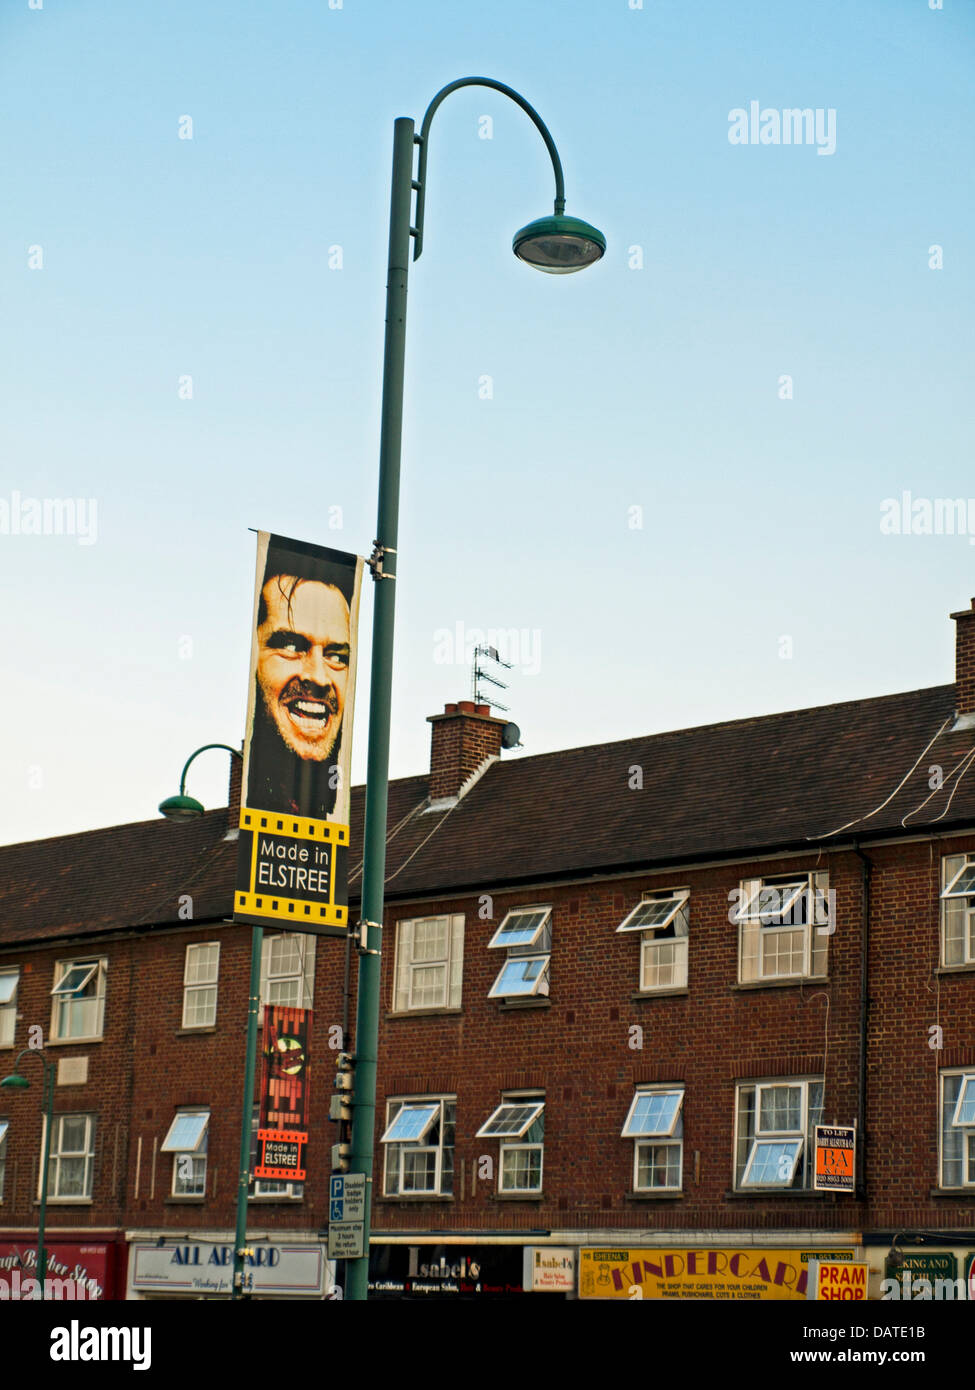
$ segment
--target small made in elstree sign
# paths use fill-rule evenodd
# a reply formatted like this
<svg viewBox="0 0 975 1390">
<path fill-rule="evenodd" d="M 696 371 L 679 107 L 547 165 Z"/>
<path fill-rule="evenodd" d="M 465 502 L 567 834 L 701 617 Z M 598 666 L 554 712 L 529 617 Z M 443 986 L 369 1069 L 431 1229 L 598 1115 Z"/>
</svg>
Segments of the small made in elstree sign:
<svg viewBox="0 0 975 1390">
<path fill-rule="evenodd" d="M 258 1129 L 258 1161 L 254 1171 L 255 1178 L 291 1181 L 304 1181 L 307 1176 L 305 1165 L 305 1148 L 308 1138 L 307 1133 Z"/>
<path fill-rule="evenodd" d="M 850 1193 L 855 1192 L 855 1155 L 856 1127 L 831 1127 L 817 1125 L 815 1129 L 815 1161 L 814 1190 Z"/>
</svg>

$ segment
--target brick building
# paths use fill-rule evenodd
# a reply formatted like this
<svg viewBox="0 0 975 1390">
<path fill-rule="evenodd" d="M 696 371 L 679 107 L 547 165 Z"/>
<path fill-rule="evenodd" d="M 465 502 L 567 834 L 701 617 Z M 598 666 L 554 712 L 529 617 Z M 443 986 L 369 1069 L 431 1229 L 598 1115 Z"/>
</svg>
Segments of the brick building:
<svg viewBox="0 0 975 1390">
<path fill-rule="evenodd" d="M 963 1279 L 975 1244 L 975 814 L 975 601 L 957 620 L 955 684 L 536 756 L 507 758 L 490 708 L 462 702 L 433 717 L 430 773 L 391 783 L 372 1245 L 376 1296 L 518 1295 L 525 1252 L 555 1285 L 567 1268 L 583 1295 L 685 1294 L 782 1298 L 803 1292 L 807 1256 L 825 1250 L 869 1260 L 872 1297 L 896 1270 Z M 232 806 L 180 827 L 161 820 L 0 849 L 0 1070 L 39 1026 L 57 1072 L 48 1241 L 65 1268 L 90 1258 L 107 1297 L 219 1293 L 233 1227 L 250 932 L 229 922 L 236 854 Z M 314 1008 L 311 1154 L 306 1185 L 256 1184 L 248 1218 L 259 1295 L 320 1298 L 329 1281 L 320 1234 L 327 1219 L 330 1064 L 347 1005 L 342 940 L 268 933 L 262 973 L 263 999 Z M 0 1093 L 0 1280 L 29 1250 L 36 1229 L 41 1086 Z M 855 1186 L 851 1194 L 812 1190 L 815 1124 L 857 1127 Z M 353 856 L 361 843 L 362 789 L 353 794 Z"/>
</svg>

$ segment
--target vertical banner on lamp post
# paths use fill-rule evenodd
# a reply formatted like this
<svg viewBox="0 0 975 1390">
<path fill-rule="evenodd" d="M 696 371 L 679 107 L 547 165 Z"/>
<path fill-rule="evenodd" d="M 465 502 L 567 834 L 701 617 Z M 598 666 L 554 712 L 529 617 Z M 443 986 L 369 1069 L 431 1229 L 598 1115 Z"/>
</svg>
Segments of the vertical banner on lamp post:
<svg viewBox="0 0 975 1390">
<path fill-rule="evenodd" d="M 267 1005 L 265 1009 L 263 1050 L 258 1131 L 258 1150 L 254 1176 L 259 1179 L 305 1181 L 305 1148 L 308 1138 L 309 1092 L 309 1045 L 312 1011 L 277 1005 Z"/>
<path fill-rule="evenodd" d="M 350 771 L 359 600 L 363 562 L 360 557 L 260 532 L 258 538 L 247 727 L 245 743 L 234 920 L 320 934 L 344 934 L 348 919 L 347 879 Z"/>
</svg>

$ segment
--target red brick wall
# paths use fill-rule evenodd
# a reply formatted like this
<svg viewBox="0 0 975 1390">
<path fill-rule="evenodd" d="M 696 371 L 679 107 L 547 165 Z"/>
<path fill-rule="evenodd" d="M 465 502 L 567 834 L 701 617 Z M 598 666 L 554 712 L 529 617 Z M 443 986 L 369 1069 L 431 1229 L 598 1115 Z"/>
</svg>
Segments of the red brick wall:
<svg viewBox="0 0 975 1390">
<path fill-rule="evenodd" d="M 857 1113 L 862 863 L 852 852 L 830 852 L 784 866 L 828 869 L 837 904 L 827 983 L 737 989 L 738 928 L 728 922 L 729 895 L 744 877 L 783 871 L 782 861 L 635 876 L 624 881 L 496 892 L 486 918 L 479 897 L 387 905 L 379 1063 L 375 1228 L 381 1230 L 483 1228 L 520 1230 L 554 1226 L 681 1230 L 957 1228 L 971 1223 L 975 1198 L 931 1196 L 938 1183 L 938 1071 L 975 1064 L 975 971 L 938 974 L 940 857 L 945 852 L 975 851 L 975 836 L 869 849 L 872 862 L 866 1151 L 867 1204 L 817 1194 L 732 1196 L 735 1082 L 826 1071 L 825 1123 L 851 1124 Z M 101 952 L 109 958 L 104 1040 L 95 1043 L 47 1045 L 50 1058 L 89 1056 L 88 1085 L 56 1088 L 55 1112 L 98 1114 L 94 1199 L 90 1206 L 51 1204 L 51 1230 L 92 1227 L 233 1228 L 250 937 L 247 927 L 188 923 L 181 929 L 34 950 L 3 948 L 0 962 L 23 967 L 15 1048 L 0 1050 L 0 1065 L 6 1072 L 34 1022 L 48 1035 L 55 960 Z M 381 1145 L 386 1096 L 431 1093 L 457 1094 L 455 1192 L 451 1202 L 383 1200 Z M 315 1231 L 325 1220 L 329 1151 L 337 1133 L 327 1117 L 334 1054 L 329 1033 L 342 1019 L 343 942 L 318 938 L 312 1048 L 312 1140 L 305 1202 L 251 1203 L 250 1225 Z M 461 1013 L 390 1018 L 397 919 L 441 912 L 466 915 Z M 684 1083 L 684 1193 L 678 1200 L 631 1199 L 633 1143 L 619 1136 L 636 1083 Z M 689 995 L 636 999 L 640 937 L 614 931 L 645 888 L 690 887 Z M 549 1007 L 508 1010 L 486 996 L 505 955 L 486 946 L 506 910 L 537 901 L 554 906 Z M 543 1088 L 546 1096 L 543 1194 L 540 1200 L 498 1200 L 499 1143 L 474 1137 L 507 1088 Z M 0 1228 L 29 1228 L 36 1220 L 36 1177 L 40 1135 L 40 1067 L 28 1061 L 31 1090 L 0 1092 L 0 1117 L 11 1120 Z M 207 1201 L 171 1200 L 172 1156 L 158 1155 L 154 1196 L 150 1196 L 153 1139 L 160 1145 L 177 1106 L 210 1105 Z M 181 1033 L 185 946 L 208 939 L 221 942 L 217 1025 L 213 1033 Z M 495 1180 L 471 1183 L 481 1154 L 493 1158 Z M 934 1023 L 944 1029 L 943 1049 L 928 1046 Z M 139 1194 L 135 1195 L 135 1155 L 143 1139 Z M 629 1047 L 632 1025 L 642 1028 L 642 1049 Z"/>
<path fill-rule="evenodd" d="M 828 982 L 737 988 L 738 928 L 728 923 L 729 895 L 744 877 L 784 872 L 782 861 L 647 876 L 622 883 L 497 893 L 490 921 L 478 917 L 478 899 L 451 899 L 388 912 L 383 1007 L 391 1008 L 396 918 L 445 912 L 466 913 L 462 1013 L 383 1019 L 376 1141 L 383 1128 L 386 1096 L 444 1092 L 458 1095 L 454 1202 L 378 1200 L 373 1223 L 377 1229 L 592 1227 L 683 1229 L 941 1227 L 968 1223 L 972 1201 L 929 1197 L 938 1180 L 937 1069 L 975 1063 L 975 973 L 956 974 L 940 982 L 945 1051 L 930 1051 L 928 1027 L 938 1021 L 935 971 L 939 962 L 938 879 L 941 849 L 921 844 L 874 851 L 866 1165 L 869 1205 L 821 1194 L 741 1196 L 733 1193 L 735 1088 L 739 1080 L 825 1073 L 824 1123 L 852 1124 L 858 1108 L 862 864 L 853 853 L 812 854 L 806 868 L 828 869 L 836 900 L 836 929 L 829 939 Z M 684 1195 L 678 1199 L 632 1199 L 633 1142 L 620 1136 L 636 1083 L 684 1082 Z M 614 932 L 646 887 L 690 887 L 689 995 L 638 999 L 639 937 Z M 507 1011 L 486 996 L 505 955 L 486 946 L 508 908 L 541 900 L 554 906 L 550 1007 Z M 507 1090 L 532 1087 L 546 1091 L 543 1197 L 539 1202 L 497 1198 L 498 1143 L 473 1137 Z M 479 1155 L 492 1155 L 496 1180 L 470 1185 Z M 642 1027 L 642 1050 L 628 1046 L 633 1024 Z M 377 1158 L 376 1194 L 382 1194 L 381 1151 Z M 950 849 L 975 848 L 975 837 Z"/>
</svg>

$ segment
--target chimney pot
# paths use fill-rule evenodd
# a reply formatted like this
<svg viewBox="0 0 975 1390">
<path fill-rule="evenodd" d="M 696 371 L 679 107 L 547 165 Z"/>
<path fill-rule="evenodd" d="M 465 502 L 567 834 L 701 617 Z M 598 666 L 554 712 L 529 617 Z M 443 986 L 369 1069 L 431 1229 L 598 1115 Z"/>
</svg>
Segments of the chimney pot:
<svg viewBox="0 0 975 1390">
<path fill-rule="evenodd" d="M 956 714 L 960 716 L 975 713 L 975 598 L 972 598 L 970 610 L 964 610 L 951 614 L 952 619 L 956 621 L 956 659 L 955 696 Z"/>
<path fill-rule="evenodd" d="M 231 756 L 230 761 L 229 788 L 228 797 L 228 830 L 232 832 L 238 830 L 240 823 L 240 817 L 242 790 L 242 777 L 243 763 L 241 757 Z"/>
</svg>

